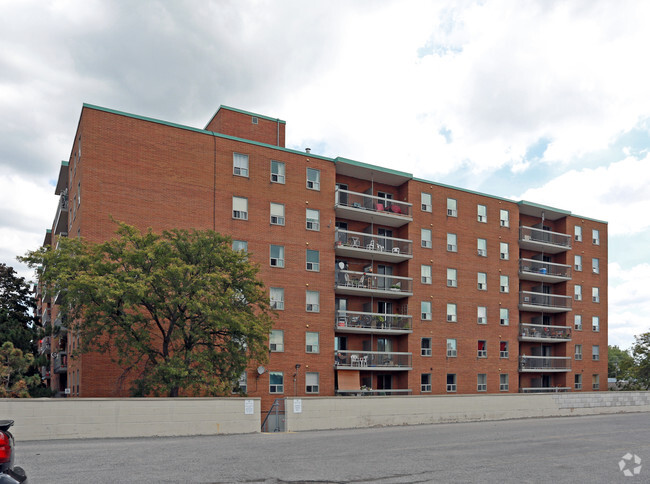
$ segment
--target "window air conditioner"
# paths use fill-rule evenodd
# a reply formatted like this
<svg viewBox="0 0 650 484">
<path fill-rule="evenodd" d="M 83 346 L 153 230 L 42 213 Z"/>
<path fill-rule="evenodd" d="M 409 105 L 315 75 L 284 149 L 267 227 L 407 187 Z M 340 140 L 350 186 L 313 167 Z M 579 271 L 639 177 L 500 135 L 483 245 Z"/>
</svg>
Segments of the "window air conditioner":
<svg viewBox="0 0 650 484">
<path fill-rule="evenodd" d="M 447 215 L 450 216 L 456 216 L 457 211 L 452 209 L 447 209 Z"/>
<path fill-rule="evenodd" d="M 483 257 L 487 256 L 487 251 L 484 249 L 478 249 L 478 254 L 479 256 L 483 256 Z"/>
</svg>

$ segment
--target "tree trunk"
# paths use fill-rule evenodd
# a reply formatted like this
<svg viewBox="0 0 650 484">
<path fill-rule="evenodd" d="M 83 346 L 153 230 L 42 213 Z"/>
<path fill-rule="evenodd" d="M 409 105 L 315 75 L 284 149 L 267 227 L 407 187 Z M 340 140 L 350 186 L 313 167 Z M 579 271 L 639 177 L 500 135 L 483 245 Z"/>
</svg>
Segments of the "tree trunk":
<svg viewBox="0 0 650 484">
<path fill-rule="evenodd" d="M 169 397 L 178 397 L 179 391 L 179 387 L 177 386 L 171 388 L 169 393 Z"/>
</svg>

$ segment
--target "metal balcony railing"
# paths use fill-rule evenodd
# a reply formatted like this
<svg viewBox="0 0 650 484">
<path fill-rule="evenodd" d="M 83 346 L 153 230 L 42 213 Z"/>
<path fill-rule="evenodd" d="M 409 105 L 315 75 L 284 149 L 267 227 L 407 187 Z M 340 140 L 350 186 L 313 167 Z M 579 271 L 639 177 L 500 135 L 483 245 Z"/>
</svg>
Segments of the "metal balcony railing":
<svg viewBox="0 0 650 484">
<path fill-rule="evenodd" d="M 339 229 L 337 229 L 335 236 L 335 249 L 337 254 L 353 257 L 390 261 L 398 261 L 411 258 L 413 254 L 413 244 L 411 240 L 402 239 Z"/>
<path fill-rule="evenodd" d="M 335 209 L 338 217 L 369 222 L 380 222 L 384 225 L 398 227 L 412 221 L 412 204 L 404 202 L 352 191 L 337 188 L 335 192 Z"/>
<path fill-rule="evenodd" d="M 558 295 L 528 291 L 520 291 L 519 303 L 520 309 L 539 310 L 543 309 L 548 312 L 553 312 L 570 311 L 572 308 L 572 299 L 570 296 Z"/>
<path fill-rule="evenodd" d="M 566 234 L 550 231 L 532 227 L 519 226 L 519 235 L 520 245 L 525 248 L 533 249 L 533 250 L 543 248 L 545 252 L 551 253 L 555 253 L 571 249 L 571 236 Z"/>
<path fill-rule="evenodd" d="M 356 294 L 381 295 L 388 298 L 398 298 L 412 295 L 412 290 L 413 282 L 412 278 L 344 270 L 336 270 L 335 291 L 342 294 Z"/>
<path fill-rule="evenodd" d="M 58 374 L 67 372 L 67 363 L 68 357 L 65 352 L 60 352 L 53 355 L 53 369 L 54 373 Z"/>
<path fill-rule="evenodd" d="M 412 316 L 399 314 L 386 314 L 365 312 L 347 311 L 337 311 L 336 315 L 335 328 L 339 330 L 348 329 L 366 331 L 376 330 L 395 331 L 410 331 L 412 328 Z"/>
<path fill-rule="evenodd" d="M 54 230 L 54 235 L 59 234 L 62 232 L 67 232 L 68 220 L 68 194 L 66 189 L 60 196 L 55 217 Z"/>
<path fill-rule="evenodd" d="M 519 358 L 519 371 L 538 371 L 542 372 L 549 371 L 571 371 L 571 357 L 536 356 L 521 355 Z"/>
<path fill-rule="evenodd" d="M 335 353 L 335 364 L 338 369 L 377 370 L 406 369 L 411 369 L 412 365 L 412 353 L 398 352 L 389 352 L 340 350 Z"/>
<path fill-rule="evenodd" d="M 564 280 L 570 280 L 572 276 L 572 267 L 569 265 L 546 262 L 525 258 L 519 260 L 519 272 L 522 279 L 535 280 L 543 280 L 552 281 L 553 279 Z"/>
<path fill-rule="evenodd" d="M 520 388 L 520 393 L 548 393 L 565 392 L 570 391 L 570 387 L 561 387 L 534 387 Z"/>
<path fill-rule="evenodd" d="M 571 340 L 571 327 L 561 326 L 542 325 L 521 323 L 519 334 L 521 340 L 526 341 L 557 341 L 562 342 Z"/>
<path fill-rule="evenodd" d="M 51 346 L 51 344 L 50 337 L 48 336 L 42 339 L 39 344 L 39 353 L 43 354 L 44 353 L 49 353 Z"/>
</svg>

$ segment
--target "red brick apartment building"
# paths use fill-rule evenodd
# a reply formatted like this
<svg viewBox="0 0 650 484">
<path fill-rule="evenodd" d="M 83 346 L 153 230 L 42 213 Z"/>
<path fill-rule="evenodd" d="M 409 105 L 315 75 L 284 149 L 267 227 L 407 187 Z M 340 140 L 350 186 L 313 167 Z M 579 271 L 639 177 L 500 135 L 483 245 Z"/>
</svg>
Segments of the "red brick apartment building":
<svg viewBox="0 0 650 484">
<path fill-rule="evenodd" d="M 56 191 L 61 197 L 52 228 L 46 234 L 44 245 L 56 245 L 58 237 L 80 235 L 97 242 L 112 237 L 116 227 L 110 218 L 157 231 L 175 228 L 211 229 L 232 236 L 236 249 L 246 250 L 259 265 L 272 302 L 279 314 L 269 341 L 270 360 L 265 369 L 250 368 L 241 380 L 249 395 L 262 397 L 264 410 L 279 396 L 343 395 L 352 393 L 422 395 L 607 390 L 607 223 L 524 201 L 517 202 L 415 178 L 410 174 L 341 158 L 330 158 L 285 148 L 285 121 L 222 106 L 203 130 L 84 104 L 69 160 L 62 162 Z M 52 388 L 71 398 L 126 395 L 116 384 L 120 371 L 105 356 L 93 354 L 67 360 L 76 340 L 63 329 L 58 336 L 44 339 L 41 350 L 50 356 L 51 365 L 42 372 Z M 54 299 L 38 301 L 43 323 L 62 327 Z"/>
</svg>

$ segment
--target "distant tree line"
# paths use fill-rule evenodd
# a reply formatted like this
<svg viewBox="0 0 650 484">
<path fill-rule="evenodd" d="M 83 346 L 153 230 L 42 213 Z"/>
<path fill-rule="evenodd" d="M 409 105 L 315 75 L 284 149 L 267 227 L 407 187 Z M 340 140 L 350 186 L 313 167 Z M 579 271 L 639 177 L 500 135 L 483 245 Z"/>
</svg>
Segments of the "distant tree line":
<svg viewBox="0 0 650 484">
<path fill-rule="evenodd" d="M 650 390 L 650 331 L 634 337 L 636 342 L 629 350 L 623 350 L 616 346 L 608 346 L 608 378 L 616 378 L 616 389 L 623 390 Z"/>
</svg>

